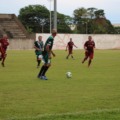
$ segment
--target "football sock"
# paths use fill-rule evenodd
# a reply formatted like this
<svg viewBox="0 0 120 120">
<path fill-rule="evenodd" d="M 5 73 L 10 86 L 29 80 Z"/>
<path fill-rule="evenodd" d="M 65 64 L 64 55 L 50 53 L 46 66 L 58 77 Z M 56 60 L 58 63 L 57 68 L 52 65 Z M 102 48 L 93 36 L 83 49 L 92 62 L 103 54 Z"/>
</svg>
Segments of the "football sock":
<svg viewBox="0 0 120 120">
<path fill-rule="evenodd" d="M 91 62 L 91 60 L 89 60 L 88 63 L 88 68 L 90 66 Z"/>
<path fill-rule="evenodd" d="M 38 64 L 37 66 L 40 66 L 41 60 L 37 60 Z"/>
<path fill-rule="evenodd" d="M 49 67 L 50 66 L 45 66 L 44 70 L 42 74 L 42 76 L 45 76 L 45 74 L 47 71 Z"/>
<path fill-rule="evenodd" d="M 38 77 L 42 76 L 42 74 L 46 66 L 43 65 L 40 70 L 39 75 L 38 73 Z"/>
</svg>

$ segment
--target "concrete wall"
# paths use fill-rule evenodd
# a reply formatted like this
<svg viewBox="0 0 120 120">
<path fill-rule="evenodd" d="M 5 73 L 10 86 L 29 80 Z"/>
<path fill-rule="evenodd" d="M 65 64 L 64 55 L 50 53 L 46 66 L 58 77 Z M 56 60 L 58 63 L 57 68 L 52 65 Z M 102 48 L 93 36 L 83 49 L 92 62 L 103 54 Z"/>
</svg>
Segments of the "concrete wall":
<svg viewBox="0 0 120 120">
<path fill-rule="evenodd" d="M 88 38 L 89 35 L 73 34 L 59 34 L 55 37 L 53 49 L 65 50 L 67 43 L 68 42 L 70 38 L 72 38 L 74 43 L 78 48 L 77 49 L 83 49 L 83 46 L 85 42 Z M 96 47 L 96 49 L 120 49 L 120 35 L 109 35 L 105 34 L 107 35 L 90 35 L 92 36 L 94 41 L 95 41 Z M 13 39 L 9 40 L 10 42 L 9 49 L 33 49 L 34 44 L 34 40 L 30 39 L 22 40 L 23 39 L 18 39 L 14 40 Z M 36 41 L 39 35 L 43 36 L 43 40 L 45 44 L 46 39 L 51 35 L 49 34 L 36 34 Z M 73 48 L 75 49 L 77 48 Z"/>
<path fill-rule="evenodd" d="M 9 39 L 9 41 L 10 45 L 9 45 L 8 49 L 12 50 L 16 49 L 14 50 L 22 50 L 33 49 L 34 44 L 34 40 L 30 39 Z"/>
</svg>

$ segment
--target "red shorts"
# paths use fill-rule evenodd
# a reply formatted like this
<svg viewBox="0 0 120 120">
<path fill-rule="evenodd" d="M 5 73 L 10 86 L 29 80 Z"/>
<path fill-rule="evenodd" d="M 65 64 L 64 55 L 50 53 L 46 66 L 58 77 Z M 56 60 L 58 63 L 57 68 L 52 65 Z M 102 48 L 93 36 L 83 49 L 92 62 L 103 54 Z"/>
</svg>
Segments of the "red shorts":
<svg viewBox="0 0 120 120">
<path fill-rule="evenodd" d="M 86 51 L 85 54 L 85 56 L 91 58 L 89 59 L 93 59 L 94 55 L 94 52 L 92 52 Z"/>
<path fill-rule="evenodd" d="M 3 58 L 5 55 L 6 54 L 6 50 L 0 46 L 1 57 Z"/>
<path fill-rule="evenodd" d="M 74 50 L 70 49 L 69 50 L 69 54 L 70 54 L 74 53 L 72 51 Z"/>
</svg>

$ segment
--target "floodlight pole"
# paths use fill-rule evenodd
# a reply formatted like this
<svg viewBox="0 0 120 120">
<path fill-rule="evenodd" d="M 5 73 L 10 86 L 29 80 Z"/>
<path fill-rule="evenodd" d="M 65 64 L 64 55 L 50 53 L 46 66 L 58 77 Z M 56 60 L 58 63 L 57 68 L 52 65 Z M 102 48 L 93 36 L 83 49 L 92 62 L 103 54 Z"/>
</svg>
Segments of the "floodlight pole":
<svg viewBox="0 0 120 120">
<path fill-rule="evenodd" d="M 51 32 L 51 0 L 50 1 L 50 34 Z"/>
<path fill-rule="evenodd" d="M 50 6 L 49 10 L 50 14 L 50 19 L 49 17 L 50 21 L 50 34 L 51 32 L 52 27 L 51 23 L 51 19 L 52 21 L 51 16 L 52 18 L 51 13 L 51 1 L 53 0 L 47 0 L 50 2 Z"/>
<path fill-rule="evenodd" d="M 54 0 L 54 27 L 57 31 L 57 0 Z"/>
</svg>

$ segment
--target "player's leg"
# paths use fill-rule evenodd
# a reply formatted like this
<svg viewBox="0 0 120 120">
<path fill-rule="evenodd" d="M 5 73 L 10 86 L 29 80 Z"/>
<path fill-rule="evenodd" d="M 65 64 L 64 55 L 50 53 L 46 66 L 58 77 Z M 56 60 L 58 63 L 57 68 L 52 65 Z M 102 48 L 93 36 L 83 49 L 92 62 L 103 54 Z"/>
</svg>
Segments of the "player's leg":
<svg viewBox="0 0 120 120">
<path fill-rule="evenodd" d="M 67 59 L 68 59 L 71 53 L 71 49 L 68 49 L 68 54 L 66 58 Z"/>
<path fill-rule="evenodd" d="M 37 68 L 39 68 L 42 58 L 42 55 L 38 55 L 37 58 Z"/>
<path fill-rule="evenodd" d="M 69 52 L 66 58 L 67 59 L 68 59 L 70 55 Z"/>
<path fill-rule="evenodd" d="M 48 80 L 47 79 L 46 75 L 45 75 L 49 68 L 50 68 L 51 64 L 49 62 L 45 67 L 43 73 L 42 71 L 42 76 L 44 80 Z"/>
<path fill-rule="evenodd" d="M 48 54 L 47 54 L 43 56 L 43 61 L 45 62 L 43 66 L 42 66 L 38 75 L 38 78 L 47 80 L 47 78 L 45 78 L 45 74 L 50 66 L 48 56 Z"/>
<path fill-rule="evenodd" d="M 73 54 L 73 49 L 71 49 L 70 54 L 72 59 L 74 59 Z"/>
<path fill-rule="evenodd" d="M 0 62 L 2 60 L 4 52 L 2 47 L 0 45 Z"/>
<path fill-rule="evenodd" d="M 0 50 L 0 62 L 2 59 L 2 55 Z"/>
<path fill-rule="evenodd" d="M 2 55 L 2 60 L 1 64 L 4 68 L 5 66 L 5 64 L 4 64 L 7 54 L 5 53 L 3 54 Z"/>
<path fill-rule="evenodd" d="M 95 54 L 91 53 L 90 53 L 89 57 L 88 66 L 89 68 L 92 62 L 93 56 Z"/>
<path fill-rule="evenodd" d="M 83 64 L 88 58 L 88 52 L 85 52 L 85 56 L 83 60 L 82 61 Z"/>
<path fill-rule="evenodd" d="M 7 51 L 0 46 L 1 56 L 1 60 L 2 60 L 1 64 L 4 68 L 5 67 L 4 63 L 7 55 L 6 52 Z"/>
</svg>

